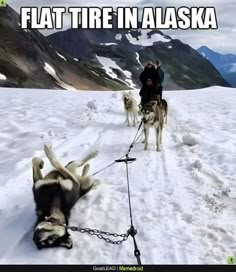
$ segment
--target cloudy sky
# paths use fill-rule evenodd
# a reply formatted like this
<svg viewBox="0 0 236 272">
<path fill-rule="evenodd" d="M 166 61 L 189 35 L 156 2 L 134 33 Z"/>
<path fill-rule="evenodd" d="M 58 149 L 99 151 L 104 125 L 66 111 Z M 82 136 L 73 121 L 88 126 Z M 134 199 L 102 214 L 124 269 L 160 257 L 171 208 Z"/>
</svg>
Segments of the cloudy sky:
<svg viewBox="0 0 236 272">
<path fill-rule="evenodd" d="M 195 6 L 202 6 L 206 7 L 208 6 L 215 7 L 216 9 L 218 24 L 219 29 L 215 30 L 163 30 L 164 33 L 169 35 L 173 38 L 177 38 L 196 49 L 202 45 L 206 45 L 210 48 L 221 53 L 232 53 L 236 54 L 236 0 L 194 0 L 196 1 L 188 0 L 175 0 L 177 1 L 169 0 L 119 0 L 117 6 L 135 6 L 139 7 L 152 6 L 164 7 L 173 6 L 177 7 L 184 6 L 190 7 Z M 98 6 L 98 0 L 93 0 L 39 0 L 37 2 L 39 6 L 63 6 L 67 7 L 72 6 Z M 21 6 L 36 6 L 36 3 L 32 4 L 32 0 L 8 0 L 9 5 L 19 12 Z M 99 6 L 111 6 L 111 0 L 99 1 Z M 70 25 L 70 18 L 68 15 L 64 21 L 64 26 L 66 30 Z"/>
</svg>

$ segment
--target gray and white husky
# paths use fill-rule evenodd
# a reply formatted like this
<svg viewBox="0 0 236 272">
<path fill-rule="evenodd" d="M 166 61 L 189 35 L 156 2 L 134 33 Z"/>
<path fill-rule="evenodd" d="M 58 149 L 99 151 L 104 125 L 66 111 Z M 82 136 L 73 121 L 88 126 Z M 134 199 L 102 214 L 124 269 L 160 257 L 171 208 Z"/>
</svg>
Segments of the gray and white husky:
<svg viewBox="0 0 236 272">
<path fill-rule="evenodd" d="M 156 140 L 156 150 L 159 151 L 161 150 L 160 146 L 162 142 L 162 135 L 164 123 L 164 114 L 162 106 L 159 102 L 160 101 L 152 101 L 148 103 L 143 105 L 142 106 L 141 113 L 143 118 L 142 119 L 143 124 L 144 128 L 144 138 L 145 136 L 144 143 L 144 149 L 147 150 L 148 146 L 148 142 L 149 130 L 152 126 L 153 127 L 155 128 Z"/>
<path fill-rule="evenodd" d="M 49 146 L 45 145 L 44 148 L 45 153 L 51 164 L 55 169 L 53 170 L 43 177 L 41 170 L 44 165 L 43 159 L 36 157 L 32 158 L 33 181 L 33 192 L 36 209 L 37 220 L 34 229 L 33 239 L 39 250 L 46 247 L 56 247 L 60 246 L 70 249 L 73 245 L 72 241 L 66 227 L 69 219 L 71 210 L 81 196 L 87 192 L 92 188 L 94 181 L 92 177 L 88 174 L 90 165 L 85 163 L 99 154 L 97 151 L 92 152 L 81 161 L 73 161 L 64 166 L 56 157 L 54 153 Z M 78 174 L 77 169 L 83 166 L 82 175 Z"/>
</svg>

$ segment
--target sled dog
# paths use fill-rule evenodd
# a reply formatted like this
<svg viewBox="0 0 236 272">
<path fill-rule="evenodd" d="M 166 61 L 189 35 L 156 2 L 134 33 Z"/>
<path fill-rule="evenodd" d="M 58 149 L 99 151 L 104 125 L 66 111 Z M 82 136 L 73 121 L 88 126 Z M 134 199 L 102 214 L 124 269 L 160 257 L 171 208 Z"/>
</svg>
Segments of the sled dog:
<svg viewBox="0 0 236 272">
<path fill-rule="evenodd" d="M 72 240 L 66 228 L 70 215 L 71 210 L 81 196 L 86 193 L 92 188 L 94 181 L 92 177 L 88 174 L 90 165 L 86 162 L 97 156 L 98 151 L 91 152 L 82 161 L 72 161 L 65 166 L 59 161 L 50 147 L 45 144 L 44 149 L 45 153 L 51 164 L 55 169 L 53 170 L 43 177 L 41 170 L 44 165 L 44 161 L 40 157 L 35 157 L 32 159 L 33 181 L 33 193 L 36 209 L 37 220 L 34 229 L 33 239 L 38 249 L 49 247 L 64 247 L 71 249 L 73 245 Z M 83 174 L 78 173 L 79 167 Z"/>
<path fill-rule="evenodd" d="M 165 99 L 161 99 L 160 96 L 161 95 L 155 95 L 153 99 L 155 101 L 157 101 L 160 106 L 162 112 L 164 117 L 164 123 L 167 124 L 167 120 L 168 108 L 168 104 L 166 100 Z"/>
<path fill-rule="evenodd" d="M 123 104 L 124 102 L 124 109 L 126 114 L 126 118 L 125 123 L 127 122 L 127 125 L 130 126 L 130 119 L 132 123 L 133 121 L 133 126 L 135 126 L 135 123 L 138 122 L 138 108 L 137 103 L 135 99 L 132 95 L 133 94 L 129 93 L 124 92 L 122 96 Z"/>
<path fill-rule="evenodd" d="M 147 150 L 148 146 L 148 142 L 149 130 L 152 126 L 153 127 L 155 128 L 156 140 L 156 150 L 160 152 L 160 146 L 162 142 L 162 134 L 164 123 L 164 117 L 163 110 L 161 104 L 157 101 L 150 101 L 149 103 L 145 104 L 142 105 L 141 113 L 143 118 L 142 119 L 143 124 L 144 128 L 144 149 Z"/>
</svg>

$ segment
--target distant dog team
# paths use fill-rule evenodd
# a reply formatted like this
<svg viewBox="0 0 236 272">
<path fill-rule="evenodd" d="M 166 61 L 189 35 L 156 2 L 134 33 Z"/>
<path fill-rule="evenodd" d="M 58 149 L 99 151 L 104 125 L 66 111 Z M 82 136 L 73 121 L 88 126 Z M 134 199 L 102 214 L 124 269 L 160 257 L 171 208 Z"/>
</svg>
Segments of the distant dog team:
<svg viewBox="0 0 236 272">
<path fill-rule="evenodd" d="M 164 124 L 167 124 L 168 105 L 165 99 L 161 99 L 159 95 L 154 96 L 152 100 L 147 103 L 137 106 L 137 102 L 131 93 L 123 93 L 122 98 L 124 104 L 124 108 L 126 116 L 126 121 L 129 127 L 130 125 L 129 117 L 133 123 L 133 126 L 135 126 L 135 123 L 138 122 L 138 111 L 142 115 L 142 119 L 144 130 L 144 149 L 147 151 L 148 145 L 149 128 L 154 127 L 156 134 L 156 150 L 159 151 L 162 149 L 160 148 L 162 141 L 162 133 Z"/>
</svg>

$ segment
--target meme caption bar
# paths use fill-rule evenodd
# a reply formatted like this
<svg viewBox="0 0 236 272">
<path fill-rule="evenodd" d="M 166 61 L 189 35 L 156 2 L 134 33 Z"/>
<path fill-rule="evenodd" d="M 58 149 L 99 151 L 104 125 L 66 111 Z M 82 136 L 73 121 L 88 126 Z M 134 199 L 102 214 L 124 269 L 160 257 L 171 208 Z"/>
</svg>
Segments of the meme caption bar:
<svg viewBox="0 0 236 272">
<path fill-rule="evenodd" d="M 116 26 L 119 29 L 155 29 L 204 29 L 218 29 L 216 11 L 214 7 L 179 7 L 181 8 L 169 7 L 165 8 L 159 7 L 146 7 L 140 10 L 138 7 L 119 7 L 115 10 L 111 7 L 105 7 L 101 8 L 97 7 L 70 7 L 67 9 L 64 7 L 43 7 L 39 8 L 35 7 L 21 7 L 21 29 L 56 29 L 58 30 L 63 28 L 63 19 L 65 14 L 69 14 L 71 18 L 71 28 L 76 29 L 111 29 Z M 140 28 L 139 15 L 141 18 L 141 26 Z"/>
</svg>

